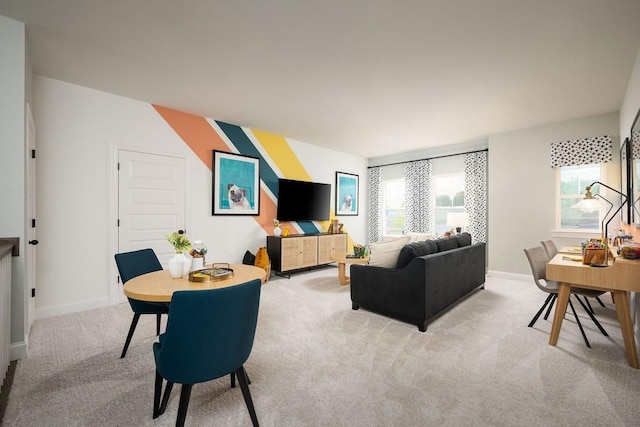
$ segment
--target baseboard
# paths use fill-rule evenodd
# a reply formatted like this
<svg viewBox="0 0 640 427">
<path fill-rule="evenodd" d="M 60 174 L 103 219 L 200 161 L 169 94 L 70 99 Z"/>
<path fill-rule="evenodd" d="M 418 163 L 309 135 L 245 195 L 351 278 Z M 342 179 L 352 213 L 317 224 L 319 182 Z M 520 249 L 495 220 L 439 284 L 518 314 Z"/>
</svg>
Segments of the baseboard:
<svg viewBox="0 0 640 427">
<path fill-rule="evenodd" d="M 529 282 L 533 280 L 532 275 L 520 274 L 492 270 L 488 270 L 487 277 L 493 277 L 510 280 L 522 281 Z"/>
<path fill-rule="evenodd" d="M 109 306 L 110 304 L 109 298 L 102 298 L 100 299 L 86 301 L 78 303 L 51 307 L 40 309 L 36 309 L 35 314 L 35 319 L 41 319 L 63 315 Z"/>
<path fill-rule="evenodd" d="M 28 347 L 27 339 L 25 337 L 25 340 L 21 342 L 11 343 L 9 348 L 10 354 L 10 360 L 13 361 L 22 359 L 27 357 Z"/>
</svg>

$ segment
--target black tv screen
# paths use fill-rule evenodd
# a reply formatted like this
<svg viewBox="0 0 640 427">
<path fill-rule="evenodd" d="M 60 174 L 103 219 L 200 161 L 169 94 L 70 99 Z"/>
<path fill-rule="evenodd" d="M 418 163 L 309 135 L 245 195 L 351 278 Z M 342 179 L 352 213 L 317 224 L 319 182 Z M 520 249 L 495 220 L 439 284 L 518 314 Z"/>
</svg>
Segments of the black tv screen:
<svg viewBox="0 0 640 427">
<path fill-rule="evenodd" d="M 329 220 L 330 216 L 331 184 L 318 183 L 285 179 L 279 179 L 278 188 L 277 219 L 283 221 Z"/>
</svg>

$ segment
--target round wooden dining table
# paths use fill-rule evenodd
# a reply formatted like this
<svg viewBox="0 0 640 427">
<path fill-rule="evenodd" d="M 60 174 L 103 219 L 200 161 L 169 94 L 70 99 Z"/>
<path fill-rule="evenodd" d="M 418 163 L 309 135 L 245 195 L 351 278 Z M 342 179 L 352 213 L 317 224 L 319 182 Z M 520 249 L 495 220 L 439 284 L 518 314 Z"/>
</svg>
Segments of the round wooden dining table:
<svg viewBox="0 0 640 427">
<path fill-rule="evenodd" d="M 233 270 L 233 276 L 227 279 L 209 282 L 195 282 L 189 281 L 188 276 L 178 279 L 174 279 L 168 270 L 161 270 L 141 275 L 131 279 L 124 284 L 124 294 L 129 298 L 142 301 L 155 302 L 170 302 L 174 292 L 180 290 L 199 290 L 221 288 L 241 284 L 259 278 L 264 285 L 266 278 L 266 272 L 264 268 L 256 267 L 251 265 L 239 264 L 230 264 L 229 268 Z"/>
</svg>

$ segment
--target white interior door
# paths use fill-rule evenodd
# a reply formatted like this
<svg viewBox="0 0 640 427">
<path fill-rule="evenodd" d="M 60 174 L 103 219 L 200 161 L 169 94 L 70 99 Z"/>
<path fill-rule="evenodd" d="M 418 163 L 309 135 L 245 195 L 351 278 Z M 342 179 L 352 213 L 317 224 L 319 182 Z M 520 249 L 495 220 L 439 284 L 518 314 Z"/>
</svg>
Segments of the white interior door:
<svg viewBox="0 0 640 427">
<path fill-rule="evenodd" d="M 118 252 L 124 252 L 152 247 L 164 267 L 174 253 L 171 246 L 166 241 L 165 234 L 180 230 L 186 230 L 186 196 L 187 192 L 186 163 L 185 158 L 123 150 L 118 150 Z M 122 295 L 121 301 L 127 301 L 120 291 L 117 295 Z"/>
<path fill-rule="evenodd" d="M 35 317 L 36 265 L 36 247 L 37 243 L 36 222 L 36 154 L 35 125 L 30 106 L 27 102 L 26 109 L 26 159 L 26 202 L 26 230 L 25 234 L 27 239 L 26 251 L 25 282 L 25 298 L 27 302 L 27 315 L 25 325 L 25 335 L 29 335 L 32 324 Z"/>
</svg>

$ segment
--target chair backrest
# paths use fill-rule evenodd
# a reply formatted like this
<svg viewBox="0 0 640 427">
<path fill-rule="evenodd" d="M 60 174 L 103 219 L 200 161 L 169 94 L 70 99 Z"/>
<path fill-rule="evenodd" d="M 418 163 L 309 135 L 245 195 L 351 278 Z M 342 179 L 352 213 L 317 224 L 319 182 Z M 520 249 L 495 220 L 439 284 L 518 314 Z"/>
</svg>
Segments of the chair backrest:
<svg viewBox="0 0 640 427">
<path fill-rule="evenodd" d="M 122 283 L 124 284 L 129 280 L 140 275 L 155 271 L 162 270 L 162 267 L 154 251 L 151 248 L 116 254 L 115 259 L 118 268 Z"/>
<path fill-rule="evenodd" d="M 552 240 L 544 240 L 546 241 L 541 241 L 542 246 L 547 254 L 549 260 L 553 258 L 558 252 L 558 248 Z"/>
<path fill-rule="evenodd" d="M 532 248 L 524 249 L 532 271 L 533 278 L 537 286 L 542 290 L 546 292 L 557 292 L 558 288 L 557 282 L 550 281 L 546 280 L 546 266 L 549 261 L 546 251 L 541 247 L 536 247 Z"/>
<path fill-rule="evenodd" d="M 191 384 L 207 381 L 224 376 L 239 369 L 248 358 L 252 349 L 257 321 L 261 287 L 261 281 L 257 279 L 242 284 L 223 288 L 191 291 L 174 291 L 170 305 L 167 326 L 161 345 L 155 344 L 157 369 L 165 379 L 174 383 Z"/>
</svg>

